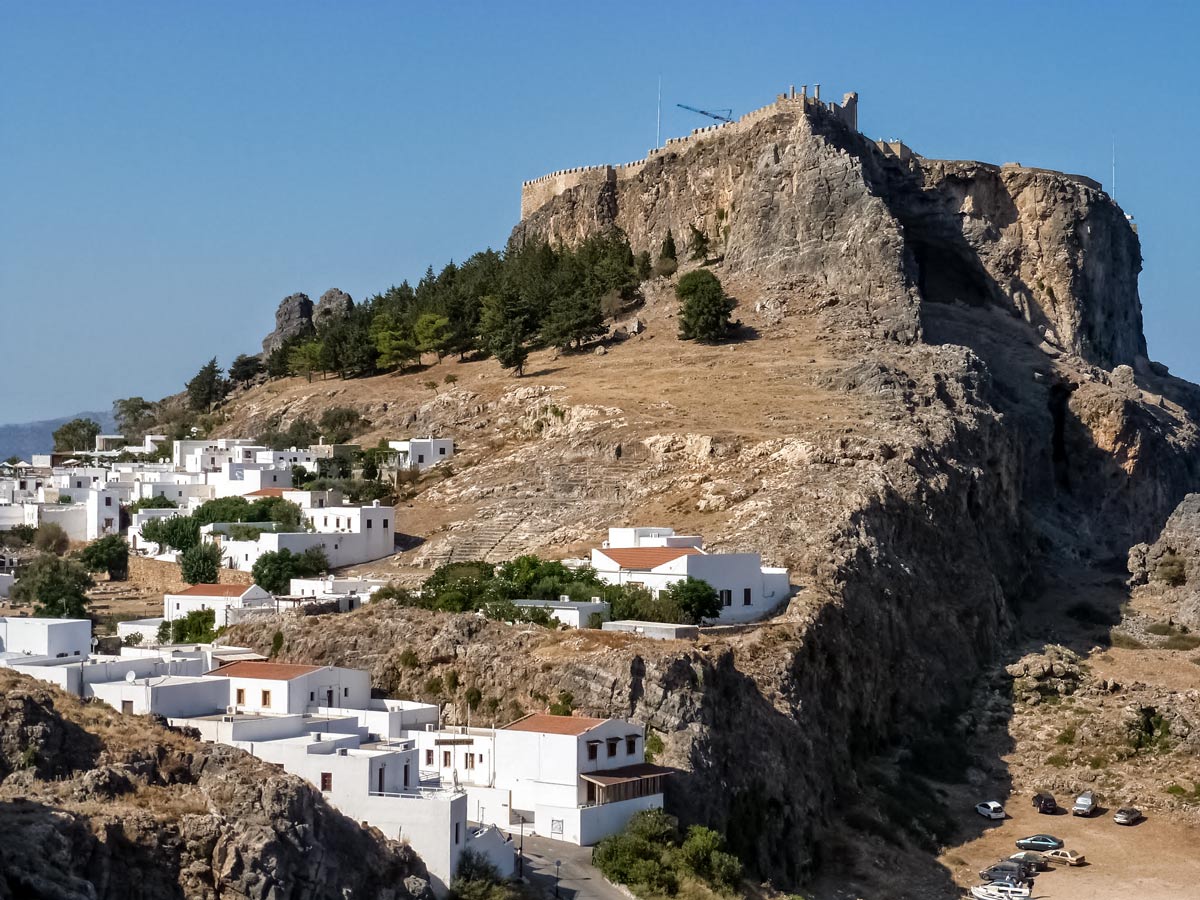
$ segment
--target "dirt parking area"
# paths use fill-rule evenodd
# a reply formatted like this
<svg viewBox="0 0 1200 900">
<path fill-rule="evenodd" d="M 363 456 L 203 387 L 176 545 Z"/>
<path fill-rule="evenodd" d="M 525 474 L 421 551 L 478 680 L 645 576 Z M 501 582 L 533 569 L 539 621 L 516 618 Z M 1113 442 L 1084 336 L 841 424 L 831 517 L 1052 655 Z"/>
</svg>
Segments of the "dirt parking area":
<svg viewBox="0 0 1200 900">
<path fill-rule="evenodd" d="M 1131 827 L 1117 826 L 1111 818 L 1116 809 L 1105 805 L 1099 814 L 1086 819 L 1061 811 L 1053 816 L 1036 814 L 1027 797 L 1012 798 L 1008 819 L 988 828 L 981 837 L 945 852 L 940 860 L 953 873 L 956 881 L 965 887 L 979 883 L 978 872 L 1000 859 L 1017 852 L 1016 839 L 1038 833 L 1051 834 L 1062 839 L 1067 847 L 1085 855 L 1088 864 L 1078 867 L 1055 867 L 1038 875 L 1032 897 L 1053 900 L 1175 900 L 1200 897 L 1200 828 L 1152 816 Z"/>
</svg>

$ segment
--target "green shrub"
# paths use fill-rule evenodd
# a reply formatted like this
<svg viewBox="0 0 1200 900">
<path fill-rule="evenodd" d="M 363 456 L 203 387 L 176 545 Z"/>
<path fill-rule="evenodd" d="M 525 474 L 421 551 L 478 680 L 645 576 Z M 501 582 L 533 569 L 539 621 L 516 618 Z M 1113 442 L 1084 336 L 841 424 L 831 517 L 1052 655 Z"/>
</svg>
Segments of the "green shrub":
<svg viewBox="0 0 1200 900">
<path fill-rule="evenodd" d="M 1167 623 L 1152 623 L 1145 628 L 1147 633 L 1159 636 L 1166 636 L 1178 633 L 1176 628 L 1172 625 Z"/>
<path fill-rule="evenodd" d="M 562 690 L 559 694 L 557 702 L 550 704 L 549 711 L 550 715 L 563 716 L 571 716 L 574 710 L 573 701 L 573 694 Z"/>
<path fill-rule="evenodd" d="M 1186 569 L 1183 559 L 1173 552 L 1169 552 L 1162 557 L 1155 566 L 1154 575 L 1155 580 L 1162 582 L 1172 587 L 1183 586 L 1187 582 Z"/>
<path fill-rule="evenodd" d="M 284 636 L 282 631 L 276 630 L 273 635 L 270 653 L 270 657 L 273 658 L 279 655 L 283 648 L 284 642 Z"/>
<path fill-rule="evenodd" d="M 412 649 L 407 648 L 398 655 L 397 660 L 400 665 L 405 668 L 417 668 L 420 663 L 418 656 Z"/>
<path fill-rule="evenodd" d="M 472 685 L 465 690 L 464 695 L 464 699 L 469 709 L 473 710 L 477 709 L 482 699 L 482 693 L 478 687 Z"/>
<path fill-rule="evenodd" d="M 1066 755 L 1062 753 L 1055 753 L 1047 757 L 1046 762 L 1049 765 L 1058 768 L 1065 768 L 1070 763 Z"/>
<path fill-rule="evenodd" d="M 645 739 L 644 748 L 644 753 L 645 761 L 649 763 L 653 763 L 665 749 L 664 743 L 661 737 L 657 732 L 648 729 Z"/>
<path fill-rule="evenodd" d="M 1059 733 L 1055 739 L 1057 744 L 1062 745 L 1070 745 L 1075 743 L 1076 737 L 1076 726 L 1072 724 Z"/>
<path fill-rule="evenodd" d="M 431 696 L 438 697 L 442 695 L 444 688 L 443 679 L 439 676 L 435 675 L 427 679 L 423 686 L 424 694 Z"/>
<path fill-rule="evenodd" d="M 456 670 L 451 669 L 445 676 L 445 686 L 448 691 L 453 694 L 457 691 L 459 684 L 459 676 Z"/>
<path fill-rule="evenodd" d="M 1135 650 L 1145 649 L 1145 644 L 1123 632 L 1114 630 L 1110 632 L 1109 639 L 1111 646 L 1117 648 Z"/>
<path fill-rule="evenodd" d="M 1200 636 L 1192 634 L 1176 634 L 1169 637 L 1162 645 L 1163 649 L 1174 650 L 1193 650 L 1200 646 Z"/>
</svg>

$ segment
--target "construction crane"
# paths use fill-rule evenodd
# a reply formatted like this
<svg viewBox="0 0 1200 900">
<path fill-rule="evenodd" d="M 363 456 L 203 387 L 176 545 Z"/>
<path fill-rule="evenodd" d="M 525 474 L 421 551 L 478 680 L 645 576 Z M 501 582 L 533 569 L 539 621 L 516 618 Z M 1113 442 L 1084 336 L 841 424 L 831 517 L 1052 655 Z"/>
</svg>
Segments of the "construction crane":
<svg viewBox="0 0 1200 900">
<path fill-rule="evenodd" d="M 680 108 L 697 113 L 722 122 L 729 123 L 733 123 L 732 114 L 732 108 L 727 108 L 721 109 L 716 112 L 709 111 L 682 104 L 675 104 Z"/>
</svg>

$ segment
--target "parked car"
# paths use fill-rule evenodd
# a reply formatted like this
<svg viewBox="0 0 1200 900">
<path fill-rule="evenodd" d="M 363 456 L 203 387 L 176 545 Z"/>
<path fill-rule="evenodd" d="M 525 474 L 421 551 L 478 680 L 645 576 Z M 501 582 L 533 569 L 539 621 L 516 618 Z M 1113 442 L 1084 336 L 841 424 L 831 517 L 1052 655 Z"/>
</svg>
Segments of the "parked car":
<svg viewBox="0 0 1200 900">
<path fill-rule="evenodd" d="M 1037 851 L 1024 850 L 1012 855 L 1008 859 L 1032 864 L 1036 870 L 1044 870 L 1049 869 L 1050 865 L 1044 854 Z"/>
<path fill-rule="evenodd" d="M 983 880 L 990 882 L 1009 880 L 1016 883 L 1031 882 L 1036 873 L 1036 869 L 1032 864 L 1009 859 L 1005 859 L 981 871 L 978 876 Z"/>
<path fill-rule="evenodd" d="M 1040 814 L 1056 814 L 1058 807 L 1055 798 L 1050 794 L 1046 792 L 1039 792 L 1033 796 L 1033 806 Z"/>
<path fill-rule="evenodd" d="M 1063 847 L 1063 841 L 1051 835 L 1043 834 L 1037 834 L 1017 840 L 1015 844 L 1018 849 L 1025 850 L 1033 850 L 1044 852 L 1049 858 L 1051 850 L 1057 850 Z"/>
<path fill-rule="evenodd" d="M 1064 864 L 1070 866 L 1079 866 L 1085 864 L 1085 856 L 1077 851 L 1073 850 L 1065 849 L 1061 847 L 1045 851 L 1047 859 L 1056 864 Z"/>
<path fill-rule="evenodd" d="M 977 804 L 975 808 L 976 812 L 988 819 L 1004 819 L 1006 815 L 1004 808 L 998 801 L 988 801 Z"/>
<path fill-rule="evenodd" d="M 1089 817 L 1096 811 L 1096 800 L 1093 791 L 1085 791 L 1077 796 L 1072 807 L 1072 815 L 1079 816 Z"/>
<path fill-rule="evenodd" d="M 1027 898 L 1031 896 L 1031 888 L 1026 885 L 1020 885 L 1000 881 L 977 886 L 970 888 L 970 895 L 977 900 L 1018 900 L 1018 898 Z"/>
<path fill-rule="evenodd" d="M 1113 820 L 1120 825 L 1135 825 L 1142 817 L 1141 810 L 1131 807 L 1125 807 L 1117 810 Z"/>
</svg>

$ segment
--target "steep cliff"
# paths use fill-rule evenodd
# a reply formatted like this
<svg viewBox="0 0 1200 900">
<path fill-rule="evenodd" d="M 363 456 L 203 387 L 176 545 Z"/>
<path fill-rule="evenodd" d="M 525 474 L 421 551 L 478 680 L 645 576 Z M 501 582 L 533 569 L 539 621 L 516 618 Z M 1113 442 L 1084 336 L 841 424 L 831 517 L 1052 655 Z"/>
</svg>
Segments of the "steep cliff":
<svg viewBox="0 0 1200 900">
<path fill-rule="evenodd" d="M 124 717 L 97 702 L 83 703 L 60 690 L 0 669 L 0 819 L 5 837 L 0 844 L 0 897 L 69 900 L 158 900 L 170 897 L 316 900 L 320 898 L 432 898 L 424 865 L 409 848 L 363 829 L 330 808 L 311 786 L 233 748 L 203 745 L 144 719 Z"/>
<path fill-rule="evenodd" d="M 770 624 L 707 635 L 697 646 L 539 632 L 410 611 L 373 607 L 335 621 L 288 621 L 234 629 L 229 639 L 267 648 L 280 629 L 286 659 L 369 666 L 380 690 L 421 697 L 451 668 L 493 702 L 491 716 L 539 708 L 565 690 L 585 713 L 634 715 L 664 734 L 666 761 L 678 768 L 668 800 L 685 818 L 721 827 L 753 870 L 791 886 L 856 854 L 834 840 L 845 808 L 878 788 L 880 766 L 965 745 L 980 717 L 959 715 L 994 664 L 1011 662 L 1014 632 L 1037 633 L 1021 606 L 1072 566 L 1103 573 L 1137 541 L 1149 541 L 1200 474 L 1197 391 L 1146 360 L 1137 287 L 1139 243 L 1120 210 L 1089 180 L 1033 169 L 891 156 L 823 112 L 782 104 L 768 114 L 672 145 L 641 164 L 587 173 L 519 223 L 512 239 L 572 240 L 616 224 L 638 249 L 656 252 L 668 229 L 685 245 L 692 225 L 705 232 L 722 258 L 711 265 L 738 303 L 741 340 L 713 348 L 679 342 L 670 280 L 643 284 L 642 334 L 609 345 L 604 356 L 534 353 L 520 382 L 503 378 L 494 362 L 441 361 L 432 372 L 331 385 L 295 383 L 250 391 L 229 414 L 228 434 L 351 402 L 373 423 L 363 442 L 400 431 L 450 433 L 462 448 L 455 460 L 424 477 L 395 517 L 416 548 L 370 570 L 413 581 L 443 560 L 576 553 L 600 540 L 609 525 L 659 523 L 702 533 L 715 549 L 761 550 L 767 563 L 790 567 L 797 593 Z M 892 820 L 861 826 L 894 832 L 927 827 L 891 805 Z M 999 791 L 1006 776 L 999 757 L 972 763 Z M 958 895 L 943 873 L 931 875 L 920 896 Z M 996 696 L 991 718 L 1012 715 L 1011 698 Z M 425 386 L 445 373 L 458 381 L 432 396 Z"/>
</svg>

